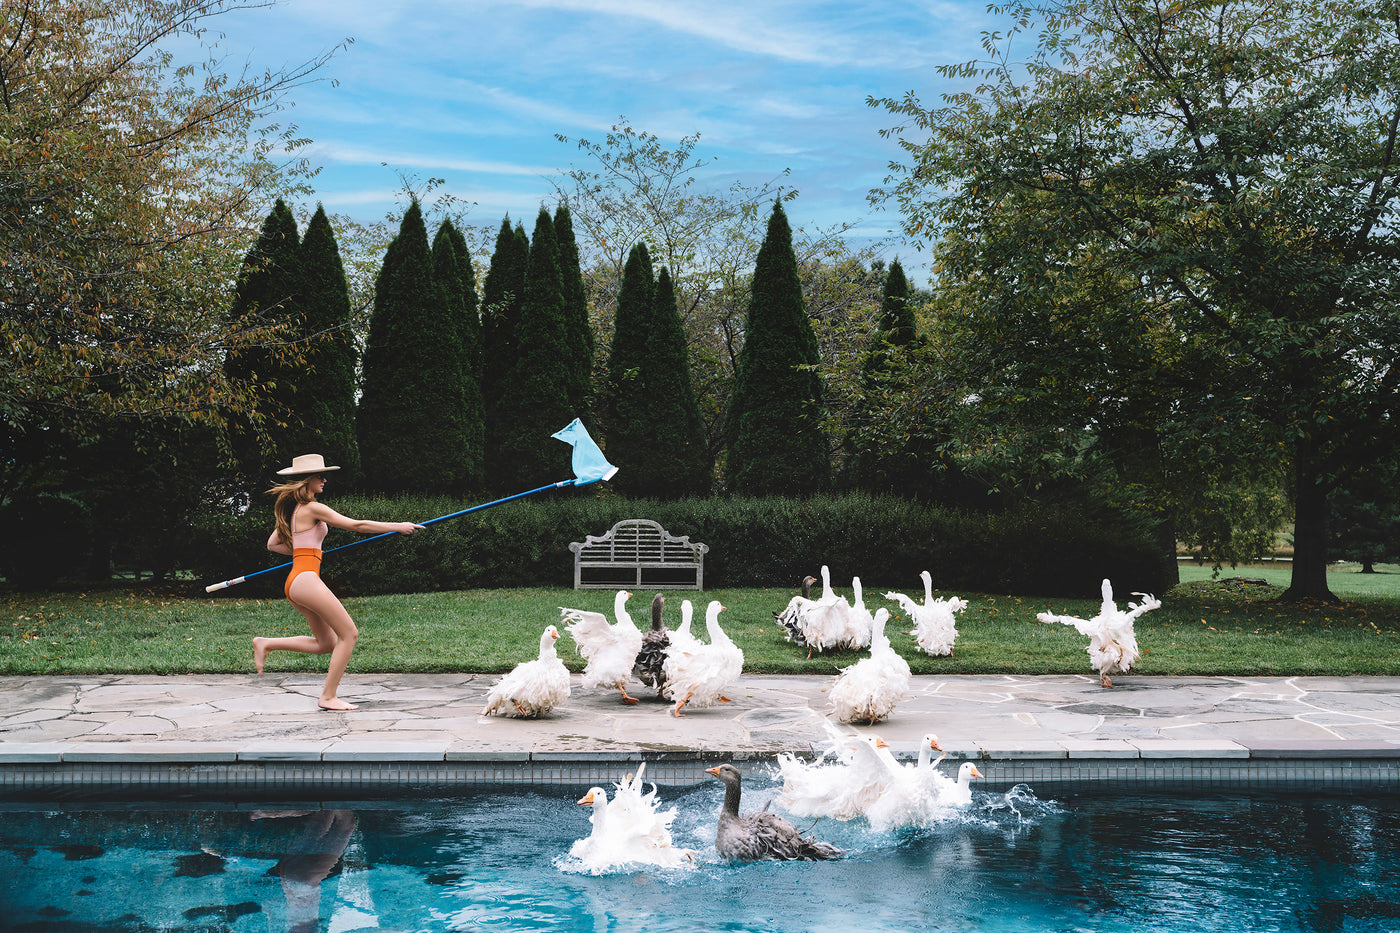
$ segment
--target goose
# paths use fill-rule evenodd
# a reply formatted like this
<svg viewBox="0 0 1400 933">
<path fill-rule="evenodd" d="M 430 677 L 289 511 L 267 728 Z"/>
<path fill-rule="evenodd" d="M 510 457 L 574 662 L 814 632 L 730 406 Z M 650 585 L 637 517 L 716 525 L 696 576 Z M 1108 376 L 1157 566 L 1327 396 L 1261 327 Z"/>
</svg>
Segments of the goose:
<svg viewBox="0 0 1400 933">
<path fill-rule="evenodd" d="M 841 722 L 862 722 L 873 724 L 887 718 L 899 703 L 908 697 L 911 674 L 908 662 L 894 650 L 883 631 L 889 616 L 888 610 L 882 607 L 874 613 L 869 656 L 844 669 L 829 692 L 829 699 L 836 717 Z"/>
<path fill-rule="evenodd" d="M 853 599 L 850 603 L 850 611 L 847 616 L 847 626 L 845 634 L 839 643 L 839 647 L 856 648 L 870 647 L 874 622 L 872 613 L 864 602 L 861 579 L 857 576 L 852 578 Z"/>
<path fill-rule="evenodd" d="M 615 624 L 610 624 L 604 613 L 560 607 L 561 615 L 567 623 L 566 629 L 576 642 L 580 655 L 588 662 L 582 676 L 582 687 L 614 686 L 620 691 L 622 700 L 629 704 L 636 704 L 637 699 L 628 695 L 625 687 L 643 643 L 643 636 L 626 610 L 625 604 L 632 594 L 624 589 L 616 593 L 614 603 Z"/>
<path fill-rule="evenodd" d="M 874 738 L 851 735 L 836 735 L 826 752 L 809 762 L 799 760 L 789 752 L 778 756 L 779 776 L 782 782 L 776 801 L 779 807 L 795 816 L 827 817 L 845 821 L 861 816 L 877 801 L 886 783 L 887 764 L 878 755 Z"/>
<path fill-rule="evenodd" d="M 930 656 L 951 656 L 957 635 L 956 624 L 956 614 L 967 608 L 967 601 L 957 597 L 933 599 L 931 573 L 923 570 L 920 574 L 924 584 L 924 602 L 920 604 L 904 594 L 896 592 L 887 592 L 884 598 L 897 602 L 911 618 L 915 627 L 909 634 L 914 637 L 920 649 Z"/>
<path fill-rule="evenodd" d="M 656 688 L 658 697 L 663 697 L 665 684 L 664 664 L 671 641 L 670 635 L 665 625 L 662 614 L 665 599 L 663 594 L 657 593 L 652 602 L 652 628 L 644 634 L 641 648 L 634 663 L 632 674 L 645 685 Z"/>
<path fill-rule="evenodd" d="M 850 616 L 852 608 L 846 598 L 835 593 L 831 586 L 829 566 L 823 565 L 820 570 L 823 587 L 822 597 L 803 607 L 795 622 L 798 631 L 789 639 L 808 648 L 808 659 L 814 651 L 819 652 L 842 646 L 849 640 L 851 628 Z"/>
<path fill-rule="evenodd" d="M 524 718 L 536 718 L 549 712 L 570 696 L 570 673 L 556 653 L 555 642 L 560 636 L 556 626 L 548 625 L 542 634 L 537 659 L 518 664 L 488 691 L 486 704 L 480 714 L 484 716 L 499 712 Z"/>
<path fill-rule="evenodd" d="M 718 600 L 709 602 L 706 613 L 706 626 L 710 639 L 708 644 L 693 639 L 672 646 L 665 660 L 665 695 L 677 701 L 672 711 L 674 717 L 682 717 L 681 709 L 688 704 L 693 707 L 706 707 L 718 702 L 731 702 L 722 692 L 742 673 L 743 653 L 721 628 L 718 620 L 719 614 L 725 608 Z"/>
<path fill-rule="evenodd" d="M 930 786 L 940 806 L 947 807 L 968 807 L 972 801 L 970 781 L 973 778 L 983 779 L 983 775 L 973 762 L 965 761 L 960 765 L 956 779 L 950 779 L 936 770 L 931 771 Z"/>
<path fill-rule="evenodd" d="M 1092 666 L 1100 675 L 1102 687 L 1112 687 L 1111 674 L 1126 673 L 1140 657 L 1133 626 L 1135 619 L 1143 613 L 1161 607 L 1160 600 L 1149 594 L 1132 593 L 1143 598 L 1140 603 L 1129 603 L 1127 611 L 1119 610 L 1114 602 L 1110 580 L 1104 579 L 1101 585 L 1102 601 L 1099 614 L 1088 620 L 1045 612 L 1036 614 L 1037 620 L 1047 623 L 1055 622 L 1073 626 L 1080 634 L 1089 636 L 1090 640 L 1087 650 Z"/>
<path fill-rule="evenodd" d="M 726 785 L 725 797 L 718 818 L 715 846 L 720 858 L 733 861 L 780 860 L 826 860 L 840 857 L 843 851 L 832 845 L 806 836 L 780 815 L 766 811 L 746 814 L 739 813 L 741 798 L 741 774 L 733 765 L 727 763 L 706 770 Z"/>
<path fill-rule="evenodd" d="M 806 574 L 801 581 L 800 595 L 793 597 L 781 612 L 774 612 L 773 616 L 785 630 L 787 640 L 794 642 L 802 646 L 806 645 L 800 622 L 802 615 L 808 606 L 812 605 L 811 594 L 812 587 L 817 581 L 815 577 Z"/>
<path fill-rule="evenodd" d="M 645 766 L 644 761 L 635 773 L 622 782 L 616 783 L 614 797 L 610 802 L 603 788 L 593 787 L 576 803 L 593 808 L 589 818 L 592 828 L 588 836 L 573 843 L 569 854 L 595 873 L 636 864 L 654 865 L 669 868 L 688 867 L 694 864 L 694 851 L 674 846 L 669 827 L 676 815 L 675 809 L 659 810 L 655 786 L 644 794 L 642 779 Z"/>
</svg>

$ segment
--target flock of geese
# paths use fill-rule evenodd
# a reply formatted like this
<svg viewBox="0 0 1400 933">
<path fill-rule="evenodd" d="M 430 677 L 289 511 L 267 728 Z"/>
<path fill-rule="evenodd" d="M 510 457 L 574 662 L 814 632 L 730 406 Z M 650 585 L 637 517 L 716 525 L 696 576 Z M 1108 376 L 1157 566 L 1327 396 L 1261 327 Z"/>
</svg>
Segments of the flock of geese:
<svg viewBox="0 0 1400 933">
<path fill-rule="evenodd" d="M 827 748 L 811 762 L 784 754 L 777 760 L 782 786 L 775 802 L 794 817 L 865 818 L 876 831 L 929 823 L 949 810 L 971 804 L 970 779 L 983 776 L 971 761 L 963 763 L 955 780 L 941 773 L 931 752 L 942 750 L 935 735 L 925 735 L 915 763 L 899 763 L 881 738 L 844 733 L 826 718 Z M 723 694 L 743 671 L 743 652 L 720 627 L 721 602 L 710 600 L 705 613 L 706 641 L 691 633 L 693 603 L 682 601 L 680 625 L 669 631 L 663 619 L 664 595 L 654 596 L 650 629 L 643 633 L 625 608 L 631 593 L 622 589 L 615 594 L 613 620 L 599 612 L 561 607 L 561 618 L 586 663 L 581 687 L 616 689 L 627 705 L 639 702 L 626 688 L 633 677 L 673 704 L 672 715 L 730 700 Z M 859 578 L 852 578 L 853 601 L 832 591 L 829 568 L 821 567 L 822 594 L 813 599 L 814 576 L 804 577 L 801 594 L 775 615 L 790 641 L 812 652 L 869 647 L 869 655 L 843 669 L 829 692 L 834 718 L 840 722 L 874 724 L 888 717 L 909 692 L 910 668 L 885 635 L 890 610 L 867 608 Z M 644 790 L 643 766 L 615 786 L 612 801 L 601 787 L 593 787 L 578 803 L 592 808 L 590 835 L 573 844 L 570 855 L 595 872 L 630 863 L 678 868 L 694 862 L 695 851 L 675 846 L 669 829 L 676 811 L 660 809 L 655 788 Z M 741 813 L 741 774 L 730 764 L 708 769 L 726 788 L 716 830 L 716 851 L 724 860 L 814 860 L 840 857 L 840 849 L 806 835 L 766 806 L 761 812 Z M 541 635 L 538 658 L 518 665 L 490 688 L 482 713 L 533 718 L 547 714 L 570 696 L 570 673 L 555 651 L 560 629 L 550 624 Z M 1132 621 L 1161 602 L 1149 594 L 1120 611 L 1114 603 L 1109 579 L 1103 580 L 1101 612 L 1089 619 L 1040 612 L 1038 621 L 1071 625 L 1091 639 L 1087 651 L 1104 687 L 1112 686 L 1110 675 L 1126 672 L 1139 657 Z M 925 570 L 923 603 L 895 591 L 883 595 L 909 615 L 918 649 L 934 656 L 950 656 L 957 636 L 956 615 L 968 606 L 966 599 L 933 597 L 931 575 Z"/>
</svg>

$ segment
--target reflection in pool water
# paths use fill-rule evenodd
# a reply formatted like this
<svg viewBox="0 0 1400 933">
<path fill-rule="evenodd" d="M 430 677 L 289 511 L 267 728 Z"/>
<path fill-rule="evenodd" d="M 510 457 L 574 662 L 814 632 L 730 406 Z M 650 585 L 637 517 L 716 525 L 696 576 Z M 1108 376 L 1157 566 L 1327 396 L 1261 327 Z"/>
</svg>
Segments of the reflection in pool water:
<svg viewBox="0 0 1400 933">
<path fill-rule="evenodd" d="M 451 799 L 284 808 L 48 804 L 7 805 L 0 813 L 0 929 L 59 933 L 91 930 L 306 931 L 491 929 L 589 931 L 1063 931 L 1390 931 L 1400 929 L 1400 798 L 1199 794 L 1192 796 L 1083 794 L 1043 802 L 1024 787 L 1007 794 L 976 792 L 973 808 L 925 829 L 875 834 L 864 821 L 816 821 L 812 831 L 849 852 L 838 862 L 727 864 L 715 860 L 712 836 L 722 788 L 713 783 L 660 792 L 679 813 L 671 828 L 678 843 L 699 850 L 695 869 L 593 875 L 573 869 L 565 854 L 590 829 L 577 787 L 489 788 Z M 743 809 L 762 807 L 775 788 L 756 779 Z"/>
</svg>

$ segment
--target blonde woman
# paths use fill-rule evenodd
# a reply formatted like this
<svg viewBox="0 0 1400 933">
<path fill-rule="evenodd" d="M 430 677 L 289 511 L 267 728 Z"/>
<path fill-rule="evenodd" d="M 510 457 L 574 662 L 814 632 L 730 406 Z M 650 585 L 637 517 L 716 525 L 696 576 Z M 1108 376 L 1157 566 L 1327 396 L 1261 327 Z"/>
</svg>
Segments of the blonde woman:
<svg viewBox="0 0 1400 933">
<path fill-rule="evenodd" d="M 363 534 L 412 533 L 425 526 L 409 522 L 390 523 L 347 518 L 316 499 L 326 486 L 326 474 L 340 468 L 326 465 L 321 454 L 296 456 L 290 467 L 278 471 L 278 475 L 290 478 L 267 491 L 276 497 L 273 507 L 276 525 L 267 543 L 268 550 L 293 557 L 292 566 L 284 588 L 285 596 L 306 619 L 313 635 L 273 638 L 257 637 L 253 639 L 255 668 L 261 674 L 269 651 L 283 651 L 330 655 L 328 673 L 317 706 L 329 711 L 349 711 L 359 708 L 337 697 L 337 691 L 358 638 L 358 629 L 347 611 L 321 578 L 322 543 L 331 526 Z"/>
</svg>

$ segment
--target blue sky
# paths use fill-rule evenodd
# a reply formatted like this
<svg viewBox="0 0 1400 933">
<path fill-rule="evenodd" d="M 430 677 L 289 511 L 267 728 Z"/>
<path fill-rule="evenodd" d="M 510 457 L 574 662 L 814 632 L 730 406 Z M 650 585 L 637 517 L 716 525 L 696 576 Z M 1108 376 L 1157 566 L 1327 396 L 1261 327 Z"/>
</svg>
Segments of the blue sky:
<svg viewBox="0 0 1400 933">
<path fill-rule="evenodd" d="M 314 183 L 325 209 L 371 222 L 403 208 L 401 177 L 446 179 L 442 190 L 474 204 L 467 222 L 494 227 L 507 212 L 528 224 L 542 203 L 554 204 L 549 178 L 589 159 L 575 147 L 556 141 L 554 134 L 600 141 L 620 116 L 671 146 L 685 135 L 700 133 L 698 155 L 717 159 L 704 182 L 721 189 L 736 179 L 759 185 L 790 169 L 784 182 L 801 193 L 787 208 L 794 224 L 807 226 L 857 222 L 857 238 L 891 237 L 890 251 L 918 267 L 912 248 L 890 235 L 897 217 L 871 209 L 865 197 L 899 149 L 877 133 L 892 122 L 888 114 L 865 105 L 866 95 L 899 96 L 912 89 L 931 104 L 943 87 L 935 66 L 974 58 L 988 20 L 982 2 L 931 0 L 908 2 L 804 2 L 800 0 L 510 0 L 504 3 L 474 0 L 283 0 L 277 6 L 216 16 L 205 24 L 226 34 L 219 46 L 233 65 L 246 60 L 257 69 L 296 65 L 350 37 L 355 41 L 322 72 L 326 80 L 295 90 L 291 117 L 314 142 L 308 157 L 323 169 Z"/>
</svg>

